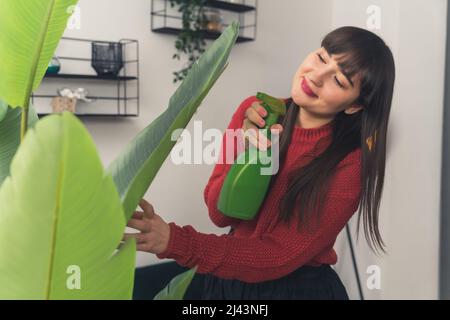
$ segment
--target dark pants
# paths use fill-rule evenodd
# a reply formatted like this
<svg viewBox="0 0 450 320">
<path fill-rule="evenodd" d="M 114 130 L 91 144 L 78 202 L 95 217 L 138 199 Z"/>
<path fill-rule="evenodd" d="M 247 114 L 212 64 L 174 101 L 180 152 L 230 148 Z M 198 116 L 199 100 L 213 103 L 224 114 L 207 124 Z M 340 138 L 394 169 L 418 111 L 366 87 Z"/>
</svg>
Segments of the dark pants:
<svg viewBox="0 0 450 320">
<path fill-rule="evenodd" d="M 209 300 L 257 300 L 261 299 L 272 300 L 342 300 L 348 300 L 348 296 L 345 288 L 338 275 L 330 265 L 323 265 L 319 267 L 303 266 L 288 275 L 278 279 L 257 283 L 248 283 L 237 280 L 228 280 L 219 278 L 209 274 L 205 276 L 204 290 L 202 295 L 202 299 Z"/>
</svg>

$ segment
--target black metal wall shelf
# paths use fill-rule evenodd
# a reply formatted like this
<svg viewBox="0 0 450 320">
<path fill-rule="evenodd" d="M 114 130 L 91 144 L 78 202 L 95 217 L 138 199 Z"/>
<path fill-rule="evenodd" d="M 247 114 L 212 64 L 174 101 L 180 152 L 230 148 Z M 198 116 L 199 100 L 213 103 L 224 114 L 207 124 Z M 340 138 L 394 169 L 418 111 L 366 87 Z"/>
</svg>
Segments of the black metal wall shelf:
<svg viewBox="0 0 450 320">
<path fill-rule="evenodd" d="M 175 35 L 179 34 L 181 30 L 177 28 L 169 27 L 163 27 L 154 29 L 153 28 L 153 32 L 165 34 L 170 34 Z M 217 39 L 220 35 L 222 33 L 216 32 L 205 31 L 207 30 L 203 31 L 202 30 L 202 34 L 205 39 L 209 39 L 212 40 Z M 252 41 L 255 39 L 248 37 L 239 36 L 236 40 L 237 43 L 248 42 L 248 41 Z"/>
<path fill-rule="evenodd" d="M 93 100 L 88 106 L 82 101 L 78 101 L 75 115 L 82 117 L 135 117 L 139 116 L 139 44 L 137 40 L 131 39 L 123 39 L 117 42 L 122 45 L 123 61 L 123 67 L 117 76 L 103 75 L 97 75 L 91 66 L 91 58 L 74 56 L 80 53 L 86 57 L 91 50 L 91 43 L 97 40 L 62 37 L 59 49 L 63 49 L 70 54 L 56 56 L 61 61 L 62 71 L 56 74 L 49 73 L 45 75 L 41 86 L 32 96 L 32 102 L 41 117 L 51 114 L 50 105 L 53 98 L 57 95 L 56 91 L 62 87 L 84 87 L 90 92 L 96 92 L 97 94 L 90 94 L 85 98 Z M 46 109 L 42 107 L 43 100 L 47 102 Z M 116 101 L 115 108 L 110 105 L 111 101 Z M 109 91 L 106 95 L 104 91 Z"/>
<path fill-rule="evenodd" d="M 257 8 L 258 0 L 242 0 L 241 3 L 219 0 L 207 0 L 205 6 L 207 7 L 214 8 L 228 12 L 231 14 L 231 21 L 239 21 L 240 27 L 240 31 L 236 42 L 239 43 L 253 41 L 256 39 L 257 27 Z M 174 10 L 169 8 L 170 6 L 169 0 L 151 0 L 151 30 L 156 33 L 168 34 L 173 35 L 178 35 L 182 30 L 182 18 L 177 12 L 173 12 Z M 205 30 L 201 32 L 205 39 L 215 40 L 222 34 L 219 32 Z M 250 23 L 246 24 L 245 20 L 250 14 L 254 20 Z M 227 27 L 230 23 L 224 22 L 222 24 L 223 28 Z"/>
<path fill-rule="evenodd" d="M 109 76 L 89 75 L 85 74 L 47 74 L 46 73 L 45 78 L 53 78 L 72 79 L 76 79 L 97 80 L 105 80 L 120 81 L 124 81 L 137 80 L 137 77 L 127 76 L 119 76 L 115 77 Z"/>
<path fill-rule="evenodd" d="M 117 118 L 118 116 L 114 114 L 101 114 L 89 113 L 83 114 L 79 113 L 75 113 L 76 116 L 82 118 L 101 118 L 99 117 L 108 118 Z M 134 118 L 137 116 L 132 114 L 128 115 L 124 114 L 119 116 L 122 118 Z M 39 113 L 38 115 L 39 117 L 43 117 L 54 114 L 52 113 Z"/>
<path fill-rule="evenodd" d="M 117 97 L 99 96 L 87 96 L 88 99 L 99 100 L 118 100 L 123 101 L 132 100 L 136 100 L 139 98 L 137 97 Z M 32 96 L 35 98 L 51 98 L 55 97 L 54 95 L 36 94 Z M 111 115 L 115 115 L 117 114 L 113 114 Z"/>
<path fill-rule="evenodd" d="M 242 3 L 235 3 L 227 1 L 212 0 L 208 0 L 206 3 L 207 6 L 225 10 L 242 13 L 256 10 L 256 3 L 255 1 L 255 5 L 246 5 L 244 0 Z"/>
</svg>

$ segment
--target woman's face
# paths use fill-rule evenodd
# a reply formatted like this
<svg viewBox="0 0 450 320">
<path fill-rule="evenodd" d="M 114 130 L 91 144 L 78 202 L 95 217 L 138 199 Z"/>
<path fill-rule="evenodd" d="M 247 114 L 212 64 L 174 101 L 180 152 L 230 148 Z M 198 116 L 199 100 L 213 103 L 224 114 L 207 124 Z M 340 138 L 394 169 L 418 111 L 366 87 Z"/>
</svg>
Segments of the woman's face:
<svg viewBox="0 0 450 320">
<path fill-rule="evenodd" d="M 358 76 L 356 75 L 350 80 L 344 75 L 337 62 L 342 55 L 329 55 L 323 47 L 309 54 L 297 70 L 292 83 L 291 95 L 295 103 L 309 112 L 319 117 L 331 117 L 344 110 L 348 114 L 359 111 L 362 107 L 353 103 L 359 97 L 360 91 L 360 81 Z"/>
</svg>

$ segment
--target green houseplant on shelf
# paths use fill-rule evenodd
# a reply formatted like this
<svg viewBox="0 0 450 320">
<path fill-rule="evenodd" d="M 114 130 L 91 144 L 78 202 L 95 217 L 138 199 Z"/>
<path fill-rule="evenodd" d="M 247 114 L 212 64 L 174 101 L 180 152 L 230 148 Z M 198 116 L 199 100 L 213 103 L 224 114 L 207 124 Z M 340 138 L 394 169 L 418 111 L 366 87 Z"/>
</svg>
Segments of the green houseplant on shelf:
<svg viewBox="0 0 450 320">
<path fill-rule="evenodd" d="M 185 54 L 188 56 L 188 60 L 182 69 L 173 73 L 174 77 L 173 82 L 176 83 L 184 79 L 192 65 L 205 50 L 206 43 L 202 32 L 205 20 L 204 9 L 207 0 L 167 0 L 172 8 L 177 6 L 178 12 L 181 12 L 182 28 L 176 39 L 175 43 L 176 53 L 171 57 L 174 59 L 180 60 L 181 54 Z"/>
<path fill-rule="evenodd" d="M 187 76 L 169 100 L 168 108 L 134 138 L 109 168 L 104 169 L 91 136 L 81 122 L 70 113 L 49 116 L 39 121 L 29 102 L 31 94 L 39 85 L 66 26 L 71 6 L 76 4 L 78 0 L 0 0 L 0 33 L 0 101 L 0 270 L 0 299 L 130 299 L 133 287 L 136 248 L 134 241 L 120 243 L 126 224 L 175 143 L 171 138 L 172 131 L 186 127 L 196 110 L 226 67 L 228 57 L 237 37 L 238 25 L 233 23 L 193 65 Z M 172 283 L 172 288 L 157 298 L 179 298 L 175 291 L 184 289 L 192 275 L 193 269 Z"/>
</svg>

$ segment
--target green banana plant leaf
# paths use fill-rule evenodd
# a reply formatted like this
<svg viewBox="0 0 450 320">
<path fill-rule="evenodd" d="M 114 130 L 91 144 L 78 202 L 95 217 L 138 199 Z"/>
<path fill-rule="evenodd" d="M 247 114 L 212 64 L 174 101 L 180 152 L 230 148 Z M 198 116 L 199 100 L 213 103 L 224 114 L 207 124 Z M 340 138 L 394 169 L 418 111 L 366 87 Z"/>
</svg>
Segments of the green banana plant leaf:
<svg viewBox="0 0 450 320">
<path fill-rule="evenodd" d="M 227 60 L 239 32 L 239 23 L 233 22 L 191 68 L 187 76 L 170 99 L 168 108 L 137 136 L 110 166 L 107 170 L 113 177 L 121 198 L 127 220 L 129 220 L 137 205 L 146 192 L 155 176 L 176 142 L 171 140 L 171 135 L 174 130 L 185 128 L 201 103 L 211 88 L 227 66 Z"/>
<path fill-rule="evenodd" d="M 8 109 L 8 105 L 4 102 L 1 99 L 0 101 L 0 121 L 2 121 L 6 115 Z"/>
<path fill-rule="evenodd" d="M 9 107 L 3 102 L 0 99 L 0 187 L 4 180 L 9 174 L 9 169 L 11 161 L 17 150 L 20 144 L 20 129 L 22 108 L 17 108 L 13 109 Z M 38 120 L 38 117 L 34 107 L 30 106 L 30 111 L 28 115 L 28 122 L 30 127 L 33 127 Z"/>
<path fill-rule="evenodd" d="M 76 117 L 68 113 L 46 117 L 27 133 L 11 165 L 11 174 L 4 182 L 0 189 L 0 299 L 130 299 L 132 295 L 136 246 L 134 240 L 129 240 L 119 247 L 126 224 L 120 199 L 111 176 L 106 175 L 94 144 L 87 131 Z"/>
<path fill-rule="evenodd" d="M 76 4 L 79 0 L 41 0 L 37 1 L 23 0 L 0 0 L 0 75 L 0 97 L 12 107 L 25 106 L 32 92 L 38 88 L 47 69 L 49 62 L 66 27 L 67 22 L 71 14 L 71 7 Z"/>
<path fill-rule="evenodd" d="M 173 278 L 165 288 L 154 297 L 154 300 L 182 300 L 196 272 L 196 268 L 193 268 Z"/>
</svg>

